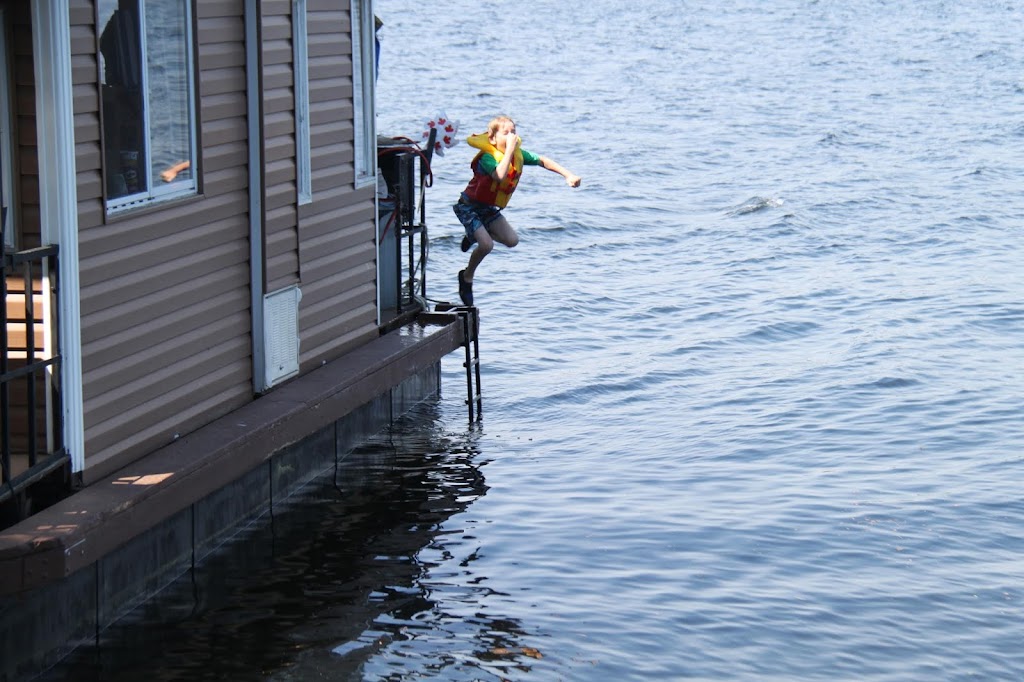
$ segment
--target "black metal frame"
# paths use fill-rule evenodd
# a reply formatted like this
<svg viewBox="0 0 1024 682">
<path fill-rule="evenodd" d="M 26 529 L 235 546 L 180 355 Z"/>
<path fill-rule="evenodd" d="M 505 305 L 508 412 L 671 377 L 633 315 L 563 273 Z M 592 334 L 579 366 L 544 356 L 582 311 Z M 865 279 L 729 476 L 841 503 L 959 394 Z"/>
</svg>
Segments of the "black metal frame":
<svg viewBox="0 0 1024 682">
<path fill-rule="evenodd" d="M 67 491 L 69 457 L 61 442 L 62 430 L 59 382 L 61 363 L 57 333 L 57 305 L 53 306 L 54 320 L 37 320 L 35 316 L 36 295 L 33 284 L 37 265 L 41 274 L 44 262 L 48 267 L 49 290 L 43 290 L 39 296 L 50 297 L 56 304 L 58 293 L 58 246 L 52 245 L 8 253 L 0 235 L 0 293 L 4 303 L 0 307 L 0 520 L 19 520 L 30 512 L 31 505 L 26 499 L 26 491 L 36 484 L 51 478 L 61 469 L 62 490 L 47 495 L 63 496 Z M 26 344 L 24 349 L 15 349 L 19 353 L 24 352 L 24 366 L 12 369 L 7 310 L 8 276 L 20 270 L 24 283 Z M 11 475 L 12 442 L 11 435 L 12 420 L 11 393 L 18 381 L 25 381 L 27 445 L 28 468 L 16 476 Z M 38 442 L 37 378 L 44 375 L 50 367 L 57 379 L 55 409 L 43 419 L 53 419 L 54 446 L 52 450 Z M 53 346 L 48 358 L 38 357 L 35 342 L 35 328 L 38 323 L 52 324 Z"/>
<path fill-rule="evenodd" d="M 431 172 L 430 167 L 437 134 L 436 129 L 431 129 L 425 150 L 421 153 L 401 153 L 398 158 L 398 185 L 396 195 L 396 222 L 395 233 L 396 243 L 395 256 L 396 260 L 397 314 L 403 313 L 403 299 L 407 296 L 410 306 L 414 307 L 418 282 L 419 295 L 425 299 L 427 295 L 426 268 L 428 249 L 425 203 L 425 192 Z M 402 239 L 407 240 L 408 278 L 403 282 Z M 415 238 L 419 234 L 419 263 L 415 259 Z M 417 193 L 416 182 L 416 159 L 420 160 Z M 417 283 L 416 274 L 418 270 L 421 276 Z"/>
</svg>

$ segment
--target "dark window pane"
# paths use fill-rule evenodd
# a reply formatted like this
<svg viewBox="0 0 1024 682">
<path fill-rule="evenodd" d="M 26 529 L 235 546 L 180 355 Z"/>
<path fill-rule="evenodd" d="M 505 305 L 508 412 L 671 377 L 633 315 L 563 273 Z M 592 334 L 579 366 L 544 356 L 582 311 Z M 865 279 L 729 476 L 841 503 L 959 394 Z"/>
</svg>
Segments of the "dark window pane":
<svg viewBox="0 0 1024 682">
<path fill-rule="evenodd" d="M 144 94 L 142 88 L 142 56 L 140 42 L 140 19 L 137 2 L 133 0 L 99 0 L 99 11 L 101 31 L 100 46 L 101 58 L 103 119 L 108 198 L 113 199 L 148 191 L 148 185 L 145 170 Z"/>
</svg>

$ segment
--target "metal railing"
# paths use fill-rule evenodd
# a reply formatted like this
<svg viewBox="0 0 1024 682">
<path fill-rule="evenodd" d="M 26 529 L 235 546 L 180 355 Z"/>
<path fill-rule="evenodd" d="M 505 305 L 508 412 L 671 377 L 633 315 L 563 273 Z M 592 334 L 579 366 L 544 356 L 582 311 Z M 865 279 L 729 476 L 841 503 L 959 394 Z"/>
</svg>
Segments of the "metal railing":
<svg viewBox="0 0 1024 682">
<path fill-rule="evenodd" d="M 0 453 L 0 529 L 23 518 L 48 497 L 63 497 L 66 493 L 66 476 L 69 459 L 61 441 L 60 362 L 58 335 L 58 246 L 52 245 L 8 253 L 0 236 L 0 292 L 4 302 L 0 310 Z M 34 502 L 32 488 L 46 482 L 47 492 Z M 62 481 L 53 491 L 53 477 Z"/>
<path fill-rule="evenodd" d="M 406 238 L 408 276 L 404 282 L 399 282 L 400 291 L 406 292 L 411 303 L 418 296 L 424 301 L 427 296 L 427 283 L 426 270 L 428 254 L 428 244 L 425 202 L 425 191 L 432 183 L 431 165 L 437 131 L 431 128 L 426 146 L 419 157 L 418 192 L 412 190 L 415 174 L 412 162 L 400 165 L 400 185 L 409 187 L 409 191 L 404 198 L 400 194 L 399 203 L 402 220 L 396 235 L 399 241 L 399 251 L 401 251 L 401 239 Z M 419 235 L 419 262 L 415 258 L 415 248 L 414 239 Z M 401 262 L 397 266 L 401 273 Z M 417 272 L 420 276 L 417 282 Z"/>
<path fill-rule="evenodd" d="M 392 246 L 387 250 L 392 253 L 393 261 L 388 269 L 392 272 L 395 296 L 394 303 L 396 315 L 400 316 L 406 311 L 418 312 L 426 308 L 428 243 L 425 201 L 425 191 L 432 183 L 431 163 L 437 131 L 433 128 L 424 147 L 411 142 L 397 146 L 390 146 L 380 151 L 382 170 L 388 184 L 389 200 L 393 207 L 381 239 L 393 239 Z"/>
</svg>

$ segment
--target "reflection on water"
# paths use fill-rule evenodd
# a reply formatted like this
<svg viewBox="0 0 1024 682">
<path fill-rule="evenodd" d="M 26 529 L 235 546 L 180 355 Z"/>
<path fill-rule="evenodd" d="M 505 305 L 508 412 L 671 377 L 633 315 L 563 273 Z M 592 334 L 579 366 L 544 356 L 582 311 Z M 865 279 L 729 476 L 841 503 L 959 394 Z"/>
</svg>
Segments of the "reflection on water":
<svg viewBox="0 0 1024 682">
<path fill-rule="evenodd" d="M 365 662 L 385 645 L 415 640 L 418 630 L 463 617 L 449 614 L 431 597 L 430 570 L 437 565 L 429 556 L 449 557 L 461 538 L 444 530 L 443 523 L 486 493 L 487 487 L 471 440 L 464 432 L 454 437 L 436 429 L 436 404 L 426 402 L 397 425 L 349 455 L 334 474 L 316 481 L 294 498 L 286 509 L 262 520 L 153 600 L 102 634 L 99 645 L 80 649 L 46 678 L 79 680 L 264 679 L 282 680 L 361 679 Z M 519 643 L 523 627 L 513 619 L 480 614 L 463 634 L 474 638 L 475 664 L 493 670 L 512 665 L 521 668 L 540 653 Z M 466 660 L 436 661 L 439 670 Z M 467 566 L 475 560 L 471 553 L 460 565 Z"/>
</svg>

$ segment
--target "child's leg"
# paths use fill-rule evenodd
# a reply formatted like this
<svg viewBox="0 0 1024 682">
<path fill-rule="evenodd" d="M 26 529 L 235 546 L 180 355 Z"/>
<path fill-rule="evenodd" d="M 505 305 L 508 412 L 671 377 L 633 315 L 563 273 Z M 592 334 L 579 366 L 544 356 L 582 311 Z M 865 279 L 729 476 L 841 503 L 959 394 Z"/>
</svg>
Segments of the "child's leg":
<svg viewBox="0 0 1024 682">
<path fill-rule="evenodd" d="M 515 247 L 520 241 L 516 232 L 503 215 L 500 215 L 487 225 L 487 230 L 494 240 L 510 248 Z"/>
<path fill-rule="evenodd" d="M 473 237 L 477 244 L 471 255 L 466 269 L 459 272 L 459 292 L 464 305 L 473 305 L 472 283 L 476 269 L 482 261 L 493 249 L 495 240 L 510 248 L 518 245 L 518 235 L 504 217 L 499 215 L 488 223 L 487 227 L 479 227 L 473 233 Z"/>
<path fill-rule="evenodd" d="M 487 228 L 481 227 L 474 232 L 474 238 L 477 244 L 470 256 L 469 263 L 463 273 L 462 278 L 467 282 L 472 282 L 475 271 L 484 258 L 493 250 L 494 241 Z"/>
</svg>

